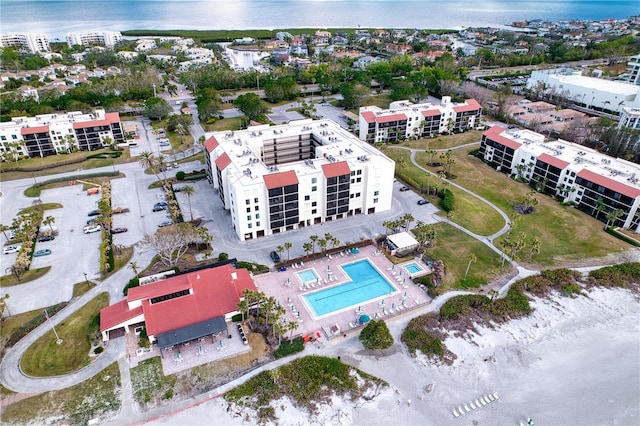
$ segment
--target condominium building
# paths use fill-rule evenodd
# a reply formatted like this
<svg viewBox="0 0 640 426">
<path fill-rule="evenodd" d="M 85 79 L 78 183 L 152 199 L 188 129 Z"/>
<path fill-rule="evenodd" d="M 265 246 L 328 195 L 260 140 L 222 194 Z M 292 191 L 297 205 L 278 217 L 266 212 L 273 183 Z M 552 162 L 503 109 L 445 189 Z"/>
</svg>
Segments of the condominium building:
<svg viewBox="0 0 640 426">
<path fill-rule="evenodd" d="M 450 97 L 444 96 L 440 104 L 425 103 L 415 104 L 407 100 L 392 102 L 389 109 L 382 109 L 376 106 L 361 107 L 359 113 L 359 138 L 369 143 L 384 142 L 395 142 L 411 138 L 423 138 L 446 132 L 461 132 L 474 128 L 480 124 L 480 118 L 482 111 L 481 105 L 473 99 L 468 99 L 462 103 L 452 103 Z"/>
<path fill-rule="evenodd" d="M 42 34 L 24 33 L 6 33 L 0 35 L 0 48 L 9 47 L 13 47 L 19 50 L 33 53 L 46 52 L 50 50 L 50 45 L 47 36 Z"/>
<path fill-rule="evenodd" d="M 391 209 L 395 162 L 373 147 L 359 140 L 331 120 L 308 120 L 293 121 L 286 125 L 271 126 L 265 125 L 254 126 L 242 131 L 212 133 L 205 142 L 207 167 L 210 181 L 216 189 L 225 209 L 230 212 L 232 225 L 241 240 L 251 239 L 335 220 L 358 214 L 370 214 Z"/>
<path fill-rule="evenodd" d="M 122 41 L 122 36 L 120 32 L 106 31 L 94 31 L 96 32 L 68 33 L 66 34 L 67 46 L 72 47 L 75 45 L 81 45 L 87 47 L 98 44 L 112 49 L 118 42 Z"/>
<path fill-rule="evenodd" d="M 529 182 L 530 186 L 536 190 L 556 197 L 560 202 L 575 202 L 578 209 L 604 222 L 608 222 L 612 225 L 640 231 L 640 165 L 628 161 L 608 156 L 586 147 L 562 140 L 547 142 L 544 136 L 527 130 L 507 129 L 495 126 L 485 132 L 482 137 L 479 153 L 486 162 L 497 170 Z M 623 213 L 613 221 L 610 214 L 618 210 Z"/>
<path fill-rule="evenodd" d="M 41 157 L 69 152 L 75 149 L 83 151 L 89 151 L 102 148 L 113 143 L 125 143 L 124 136 L 118 113 L 107 113 L 101 109 L 97 109 L 93 113 L 85 114 L 79 111 L 75 112 L 39 115 L 34 117 L 15 117 L 9 122 L 0 123 L 0 157 L 4 160 L 12 160 L 23 157 Z"/>
<path fill-rule="evenodd" d="M 621 110 L 620 115 L 619 127 L 628 127 L 634 129 L 640 129 L 640 107 L 623 107 Z M 640 101 L 638 104 L 640 106 Z"/>
</svg>

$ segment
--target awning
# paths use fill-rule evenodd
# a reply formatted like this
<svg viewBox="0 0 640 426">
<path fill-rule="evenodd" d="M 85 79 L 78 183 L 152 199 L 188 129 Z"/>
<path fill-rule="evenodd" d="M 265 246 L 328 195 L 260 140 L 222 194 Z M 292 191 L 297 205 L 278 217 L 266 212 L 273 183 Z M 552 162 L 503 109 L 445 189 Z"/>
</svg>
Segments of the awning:
<svg viewBox="0 0 640 426">
<path fill-rule="evenodd" d="M 227 329 L 226 321 L 223 316 L 221 316 L 170 331 L 159 334 L 157 337 L 158 346 L 162 349 L 210 335 L 214 334 Z"/>
</svg>

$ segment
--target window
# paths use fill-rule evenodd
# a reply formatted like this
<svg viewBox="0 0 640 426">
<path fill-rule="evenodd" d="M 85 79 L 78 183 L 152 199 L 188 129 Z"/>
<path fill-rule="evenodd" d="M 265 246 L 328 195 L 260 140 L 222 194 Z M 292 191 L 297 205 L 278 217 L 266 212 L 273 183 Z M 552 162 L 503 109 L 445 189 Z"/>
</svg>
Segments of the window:
<svg viewBox="0 0 640 426">
<path fill-rule="evenodd" d="M 258 197 L 254 198 L 254 203 L 258 203 L 258 198 L 256 198 Z"/>
<path fill-rule="evenodd" d="M 374 191 L 374 196 L 378 196 L 379 195 L 379 191 Z"/>
<path fill-rule="evenodd" d="M 362 170 L 357 170 L 357 173 L 355 174 L 360 175 L 362 174 Z"/>
<path fill-rule="evenodd" d="M 254 208 L 255 211 L 259 211 L 259 206 L 256 205 Z"/>
<path fill-rule="evenodd" d="M 317 206 L 317 202 L 315 201 L 313 202 L 312 203 L 312 207 L 316 207 Z"/>
<path fill-rule="evenodd" d="M 374 198 L 373 201 L 374 203 L 378 203 L 378 198 Z"/>
<path fill-rule="evenodd" d="M 260 222 L 258 222 L 260 221 L 256 222 L 256 227 L 260 227 Z"/>
<path fill-rule="evenodd" d="M 358 177 L 356 180 L 357 183 L 360 183 L 362 179 L 361 177 Z"/>
<path fill-rule="evenodd" d="M 252 217 L 251 215 L 248 215 L 247 218 L 248 221 L 250 221 Z"/>
<path fill-rule="evenodd" d="M 317 182 L 317 178 L 315 177 L 313 177 L 311 181 L 312 184 L 316 184 Z"/>
<path fill-rule="evenodd" d="M 317 186 L 312 186 L 311 190 L 313 191 L 311 192 L 316 192 L 317 190 Z"/>
<path fill-rule="evenodd" d="M 311 213 L 314 214 L 318 213 L 317 212 L 317 209 L 312 209 Z"/>
<path fill-rule="evenodd" d="M 252 224 L 250 222 L 248 225 L 249 230 L 250 229 L 252 228 Z"/>
<path fill-rule="evenodd" d="M 247 213 L 250 213 L 251 212 L 251 208 L 249 207 L 247 207 L 246 210 Z"/>
<path fill-rule="evenodd" d="M 255 215 L 255 219 L 259 219 L 260 218 L 260 214 L 258 213 L 256 214 Z"/>
<path fill-rule="evenodd" d="M 310 196 L 309 195 L 305 195 L 304 200 L 304 201 L 308 201 L 310 200 Z"/>
<path fill-rule="evenodd" d="M 248 199 L 244 200 L 246 201 L 246 205 L 249 205 L 250 204 L 250 200 Z"/>
</svg>

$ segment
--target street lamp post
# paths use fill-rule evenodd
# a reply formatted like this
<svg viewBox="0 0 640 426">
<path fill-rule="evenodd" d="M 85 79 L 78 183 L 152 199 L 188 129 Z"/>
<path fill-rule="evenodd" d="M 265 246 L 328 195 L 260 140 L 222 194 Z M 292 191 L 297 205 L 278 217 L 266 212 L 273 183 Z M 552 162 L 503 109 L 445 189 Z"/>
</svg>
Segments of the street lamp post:
<svg viewBox="0 0 640 426">
<path fill-rule="evenodd" d="M 87 285 L 87 290 L 91 289 L 90 288 L 90 286 L 88 280 L 87 275 L 84 271 L 83 273 L 84 277 L 86 285 Z"/>
</svg>

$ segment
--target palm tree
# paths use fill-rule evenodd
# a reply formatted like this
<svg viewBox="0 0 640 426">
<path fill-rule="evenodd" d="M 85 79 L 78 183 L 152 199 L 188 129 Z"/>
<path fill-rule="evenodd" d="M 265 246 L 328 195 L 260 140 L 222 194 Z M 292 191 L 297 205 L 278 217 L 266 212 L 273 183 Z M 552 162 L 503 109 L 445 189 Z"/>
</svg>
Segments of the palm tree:
<svg viewBox="0 0 640 426">
<path fill-rule="evenodd" d="M 534 237 L 530 242 L 530 249 L 528 257 L 528 260 L 531 261 L 532 256 L 535 251 L 536 254 L 540 253 L 541 245 L 541 240 L 536 237 Z"/>
<path fill-rule="evenodd" d="M 415 220 L 411 213 L 407 213 L 403 215 L 401 219 L 404 223 L 405 231 L 408 231 L 411 223 Z"/>
<path fill-rule="evenodd" d="M 303 249 L 308 257 L 309 253 L 313 251 L 313 244 L 310 242 L 308 242 L 303 244 Z"/>
<path fill-rule="evenodd" d="M 604 228 L 609 228 L 610 225 L 615 225 L 616 221 L 625 213 L 622 209 L 617 209 L 608 213 L 606 217 L 607 219 L 606 227 Z"/>
<path fill-rule="evenodd" d="M 140 155 L 139 163 L 143 168 L 151 170 L 154 175 L 159 182 L 165 187 L 163 179 L 159 176 L 158 171 L 159 164 L 157 160 L 151 152 L 147 151 L 143 151 Z"/>
<path fill-rule="evenodd" d="M 284 253 L 285 249 L 283 246 L 282 246 L 278 246 L 276 247 L 276 251 L 281 257 L 283 253 Z"/>
<path fill-rule="evenodd" d="M 290 250 L 293 246 L 294 245 L 290 242 L 288 241 L 283 243 L 284 248 L 287 252 L 288 258 L 287 260 L 290 260 Z"/>
<path fill-rule="evenodd" d="M 468 264 L 465 273 L 464 278 L 466 278 L 470 269 L 471 264 L 476 262 L 477 261 L 477 257 L 472 253 L 471 253 L 467 256 Z"/>
<path fill-rule="evenodd" d="M 313 254 L 315 254 L 315 247 L 317 240 L 318 242 L 319 236 L 315 234 L 314 234 L 309 237 L 312 243 L 313 250 Z"/>
<path fill-rule="evenodd" d="M 319 239 L 317 242 L 318 245 L 322 251 L 323 252 L 327 251 L 326 250 L 327 244 L 328 243 L 326 239 L 322 238 L 323 239 Z"/>
<path fill-rule="evenodd" d="M 182 189 L 181 193 L 182 192 L 187 196 L 190 215 L 190 221 L 193 222 L 193 217 L 191 205 L 191 196 L 195 193 L 195 189 L 194 187 L 189 185 L 185 185 Z"/>
<path fill-rule="evenodd" d="M 4 235 L 7 241 L 10 240 L 10 239 L 6 233 L 6 231 L 10 230 L 11 229 L 10 227 L 3 224 L 0 224 L 0 233 L 1 231 Z"/>
<path fill-rule="evenodd" d="M 42 222 L 43 225 L 48 225 L 50 228 L 51 233 L 53 233 L 53 231 L 52 224 L 55 223 L 55 218 L 52 216 L 47 216 Z"/>
<path fill-rule="evenodd" d="M 129 263 L 128 268 L 132 270 L 137 278 L 138 276 L 138 267 L 137 262 L 133 261 Z"/>
</svg>

